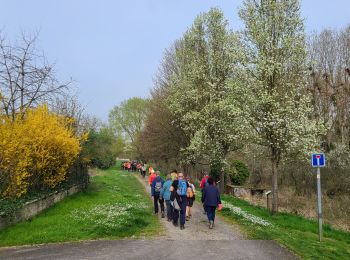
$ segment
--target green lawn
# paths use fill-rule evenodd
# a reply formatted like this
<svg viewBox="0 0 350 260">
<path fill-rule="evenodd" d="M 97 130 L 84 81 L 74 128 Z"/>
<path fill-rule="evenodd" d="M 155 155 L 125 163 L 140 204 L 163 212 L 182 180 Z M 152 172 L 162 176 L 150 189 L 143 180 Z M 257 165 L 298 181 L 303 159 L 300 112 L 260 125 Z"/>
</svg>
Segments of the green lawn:
<svg viewBox="0 0 350 260">
<path fill-rule="evenodd" d="M 276 216 L 271 216 L 265 208 L 255 207 L 244 201 L 230 196 L 221 196 L 224 203 L 224 208 L 221 213 L 225 218 L 234 222 L 240 225 L 242 229 L 247 235 L 249 239 L 270 240 L 275 240 L 300 256 L 305 259 L 350 259 L 350 233 L 345 232 L 334 229 L 328 225 L 324 225 L 324 237 L 322 243 L 318 242 L 318 222 L 309 220 L 299 216 L 285 213 L 281 213 Z"/>
<path fill-rule="evenodd" d="M 113 239 L 131 237 L 139 237 L 155 235 L 162 231 L 158 220 L 152 212 L 152 205 L 150 200 L 145 199 L 145 192 L 142 186 L 135 178 L 132 174 L 120 171 L 120 167 L 115 167 L 104 171 L 98 171 L 98 175 L 93 177 L 89 188 L 85 191 L 74 195 L 67 198 L 30 220 L 12 226 L 4 230 L 0 231 L 0 246 L 20 245 L 29 244 L 96 239 Z"/>
</svg>

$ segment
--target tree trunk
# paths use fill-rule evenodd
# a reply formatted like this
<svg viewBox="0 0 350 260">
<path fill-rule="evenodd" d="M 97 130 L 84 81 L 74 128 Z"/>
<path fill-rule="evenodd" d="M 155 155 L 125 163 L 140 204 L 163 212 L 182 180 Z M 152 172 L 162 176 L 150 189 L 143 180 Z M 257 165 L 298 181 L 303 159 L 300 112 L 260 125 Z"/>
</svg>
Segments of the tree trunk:
<svg viewBox="0 0 350 260">
<path fill-rule="evenodd" d="M 225 174 L 223 170 L 221 170 L 220 177 L 220 186 L 219 184 L 220 190 L 220 192 L 222 195 L 225 191 Z"/>
<path fill-rule="evenodd" d="M 277 169 L 278 169 L 276 160 L 274 159 L 272 159 L 272 215 L 274 215 L 278 213 L 278 174 Z"/>
</svg>

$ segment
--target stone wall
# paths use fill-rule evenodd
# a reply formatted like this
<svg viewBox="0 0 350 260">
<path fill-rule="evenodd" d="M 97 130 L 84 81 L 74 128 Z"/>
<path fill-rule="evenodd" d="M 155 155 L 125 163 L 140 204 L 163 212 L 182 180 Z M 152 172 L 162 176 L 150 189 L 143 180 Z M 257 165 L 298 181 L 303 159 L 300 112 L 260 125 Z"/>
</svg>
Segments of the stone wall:
<svg viewBox="0 0 350 260">
<path fill-rule="evenodd" d="M 238 186 L 227 184 L 226 185 L 226 193 L 230 194 L 236 197 L 241 198 L 248 199 L 252 197 L 252 196 L 259 197 L 266 197 L 266 195 L 265 193 L 267 189 L 265 188 L 254 188 L 248 187 Z"/>
<path fill-rule="evenodd" d="M 18 209 L 13 215 L 9 216 L 0 216 L 0 230 L 5 228 L 11 225 L 19 222 L 25 220 L 30 219 L 44 210 L 50 207 L 56 203 L 62 200 L 66 197 L 76 193 L 82 189 L 81 186 L 76 185 L 67 190 L 56 192 L 47 196 L 43 198 L 38 199 L 25 203 L 22 208 Z"/>
</svg>

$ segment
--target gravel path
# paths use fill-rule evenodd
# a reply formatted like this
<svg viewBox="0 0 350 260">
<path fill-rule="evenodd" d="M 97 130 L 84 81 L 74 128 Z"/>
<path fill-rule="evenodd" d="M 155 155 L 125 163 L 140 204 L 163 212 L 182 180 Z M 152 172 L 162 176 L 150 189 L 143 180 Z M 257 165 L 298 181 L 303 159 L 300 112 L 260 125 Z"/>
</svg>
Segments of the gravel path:
<svg viewBox="0 0 350 260">
<path fill-rule="evenodd" d="M 188 222 L 186 220 L 185 229 L 181 231 L 179 227 L 175 227 L 172 223 L 167 221 L 166 218 L 160 218 L 160 213 L 159 216 L 161 224 L 165 227 L 166 233 L 164 236 L 160 236 L 159 239 L 172 240 L 241 240 L 245 238 L 241 233 L 238 228 L 230 224 L 225 223 L 220 216 L 216 216 L 214 229 L 209 229 L 207 216 L 203 212 L 202 204 L 197 200 L 200 200 L 199 195 L 192 208 L 193 214 L 192 218 Z M 150 188 L 148 184 L 148 178 L 143 179 L 138 174 L 136 177 L 144 186 L 148 194 L 150 194 Z"/>
</svg>

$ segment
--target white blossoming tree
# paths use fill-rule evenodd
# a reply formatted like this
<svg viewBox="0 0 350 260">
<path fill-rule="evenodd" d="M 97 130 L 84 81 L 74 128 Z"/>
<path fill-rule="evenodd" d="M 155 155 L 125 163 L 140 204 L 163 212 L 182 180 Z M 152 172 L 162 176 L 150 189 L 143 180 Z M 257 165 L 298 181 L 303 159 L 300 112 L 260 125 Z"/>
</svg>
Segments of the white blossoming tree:
<svg viewBox="0 0 350 260">
<path fill-rule="evenodd" d="M 238 36 L 228 29 L 228 24 L 220 10 L 214 8 L 207 13 L 199 15 L 192 26 L 184 35 L 176 52 L 176 61 L 179 73 L 172 78 L 172 84 L 168 100 L 170 109 L 176 118 L 180 118 L 181 127 L 186 131 L 191 138 L 190 146 L 184 149 L 185 158 L 192 163 L 199 158 L 205 159 L 212 165 L 218 166 L 222 169 L 225 163 L 225 158 L 228 153 L 242 144 L 241 139 L 249 132 L 242 118 L 242 113 L 232 97 L 236 86 L 231 83 L 236 64 L 239 46 Z M 224 185 L 224 174 L 221 173 L 221 184 Z"/>
<path fill-rule="evenodd" d="M 242 42 L 245 49 L 245 58 L 242 63 L 246 73 L 244 83 L 242 101 L 250 115 L 248 120 L 255 131 L 257 143 L 268 148 L 270 152 L 269 156 L 271 161 L 272 175 L 272 214 L 278 213 L 278 167 L 280 162 L 289 156 L 304 155 L 313 150 L 318 141 L 318 137 L 322 127 L 317 125 L 310 117 L 312 110 L 309 96 L 306 90 L 306 76 L 307 72 L 303 22 L 300 16 L 300 5 L 298 0 L 245 0 L 239 15 L 246 25 L 242 35 Z"/>
</svg>

